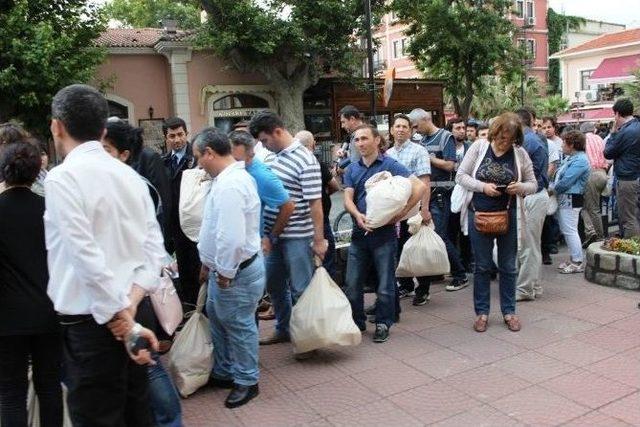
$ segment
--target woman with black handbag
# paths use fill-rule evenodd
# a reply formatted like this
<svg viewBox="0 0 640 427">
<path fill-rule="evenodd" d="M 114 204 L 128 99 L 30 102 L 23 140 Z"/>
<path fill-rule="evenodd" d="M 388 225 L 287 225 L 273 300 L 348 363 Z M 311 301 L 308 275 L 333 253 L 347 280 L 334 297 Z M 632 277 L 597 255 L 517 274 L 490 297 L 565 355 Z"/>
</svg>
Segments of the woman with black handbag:
<svg viewBox="0 0 640 427">
<path fill-rule="evenodd" d="M 474 283 L 474 305 L 476 316 L 473 328 L 478 332 L 486 331 L 490 306 L 490 284 L 493 262 L 492 258 L 495 239 L 498 249 L 498 264 L 501 310 L 505 324 L 512 331 L 519 331 L 521 327 L 519 319 L 515 314 L 516 300 L 515 296 L 517 272 L 516 262 L 521 230 L 526 226 L 521 200 L 525 195 L 536 193 L 537 184 L 530 158 L 521 146 L 524 139 L 521 122 L 515 114 L 505 112 L 492 123 L 489 133 L 489 141 L 481 140 L 471 146 L 459 167 L 455 181 L 470 193 L 466 199 L 468 203 L 468 224 L 469 236 L 475 260 Z"/>
</svg>

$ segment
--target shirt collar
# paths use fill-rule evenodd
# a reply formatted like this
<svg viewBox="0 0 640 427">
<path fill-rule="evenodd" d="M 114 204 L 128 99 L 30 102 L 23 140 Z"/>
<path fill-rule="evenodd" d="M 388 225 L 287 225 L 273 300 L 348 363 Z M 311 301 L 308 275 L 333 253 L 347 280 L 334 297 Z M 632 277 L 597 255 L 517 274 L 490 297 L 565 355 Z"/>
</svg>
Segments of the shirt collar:
<svg viewBox="0 0 640 427">
<path fill-rule="evenodd" d="M 243 161 L 236 161 L 224 169 L 217 175 L 216 180 L 217 181 L 229 174 L 233 171 L 236 170 L 241 169 L 245 169 L 245 162 Z"/>
<path fill-rule="evenodd" d="M 66 161 L 75 157 L 95 151 L 100 150 L 104 151 L 104 149 L 101 142 L 96 140 L 92 140 L 94 141 L 89 141 L 82 143 L 78 145 L 69 152 L 65 158 Z"/>
<path fill-rule="evenodd" d="M 299 147 L 302 145 L 298 139 L 294 139 L 292 143 L 287 147 L 285 149 L 281 150 L 279 154 L 282 153 L 286 152 L 290 153 L 294 151 Z"/>
<path fill-rule="evenodd" d="M 363 163 L 364 157 L 361 157 L 358 161 L 358 163 L 362 166 L 366 168 L 370 168 L 371 167 L 375 164 L 379 162 L 383 162 L 384 159 L 384 155 L 380 153 L 374 162 L 369 166 Z"/>
<path fill-rule="evenodd" d="M 395 148 L 395 150 L 399 152 L 404 150 L 406 148 L 411 144 L 411 140 L 409 139 L 398 145 L 394 144 L 393 148 Z"/>
<path fill-rule="evenodd" d="M 186 152 L 187 144 L 185 144 L 180 150 L 176 151 L 177 150 L 172 150 L 172 155 L 176 155 L 178 158 L 182 158 L 185 154 Z"/>
</svg>

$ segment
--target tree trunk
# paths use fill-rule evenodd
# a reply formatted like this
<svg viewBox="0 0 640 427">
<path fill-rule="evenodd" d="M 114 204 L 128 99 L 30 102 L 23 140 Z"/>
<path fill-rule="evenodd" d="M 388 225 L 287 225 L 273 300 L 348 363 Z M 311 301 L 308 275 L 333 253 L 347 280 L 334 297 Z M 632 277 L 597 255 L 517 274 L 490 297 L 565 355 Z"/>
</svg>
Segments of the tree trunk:
<svg viewBox="0 0 640 427">
<path fill-rule="evenodd" d="M 272 83 L 274 89 L 277 106 L 277 111 L 283 120 L 287 129 L 293 134 L 305 129 L 303 109 L 303 95 L 306 88 L 296 85 L 283 85 Z"/>
</svg>

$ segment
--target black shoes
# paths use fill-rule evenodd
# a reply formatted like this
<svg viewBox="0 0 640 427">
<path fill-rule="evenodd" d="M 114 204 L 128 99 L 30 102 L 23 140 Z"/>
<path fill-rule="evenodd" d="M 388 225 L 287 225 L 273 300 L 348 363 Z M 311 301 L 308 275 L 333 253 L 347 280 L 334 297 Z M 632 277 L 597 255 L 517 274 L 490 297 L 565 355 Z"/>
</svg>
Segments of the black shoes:
<svg viewBox="0 0 640 427">
<path fill-rule="evenodd" d="M 427 294 L 416 292 L 416 294 L 414 298 L 413 299 L 412 305 L 415 306 L 420 306 L 424 305 L 430 300 L 430 296 L 427 292 Z"/>
<path fill-rule="evenodd" d="M 401 299 L 414 296 L 415 294 L 414 290 L 404 289 L 406 288 L 400 288 L 398 292 L 399 292 L 399 298 Z"/>
<path fill-rule="evenodd" d="M 543 254 L 542 257 L 542 263 L 545 265 L 552 265 L 553 263 L 550 255 L 548 254 Z"/>
<path fill-rule="evenodd" d="M 279 332 L 274 332 L 271 336 L 259 340 L 259 345 L 270 345 L 287 342 L 290 342 L 290 336 L 287 334 L 277 333 Z"/>
<path fill-rule="evenodd" d="M 234 381 L 231 379 L 221 379 L 213 377 L 210 377 L 207 383 L 207 386 L 216 388 L 227 389 L 232 389 L 234 386 Z"/>
<path fill-rule="evenodd" d="M 228 408 L 235 408 L 244 405 L 259 394 L 259 388 L 258 384 L 249 386 L 237 385 L 236 384 L 228 396 L 225 402 L 225 406 Z"/>
<path fill-rule="evenodd" d="M 582 246 L 583 249 L 587 249 L 591 244 L 599 240 L 597 236 L 596 235 L 592 235 L 588 237 L 587 237 Z"/>
<path fill-rule="evenodd" d="M 450 291 L 449 292 L 461 290 L 469 285 L 469 281 L 465 278 L 466 279 L 454 279 L 445 287 L 446 291 Z"/>
<path fill-rule="evenodd" d="M 384 324 L 376 324 L 376 329 L 374 334 L 373 341 L 375 343 L 383 343 L 387 341 L 389 337 L 389 327 Z"/>
</svg>

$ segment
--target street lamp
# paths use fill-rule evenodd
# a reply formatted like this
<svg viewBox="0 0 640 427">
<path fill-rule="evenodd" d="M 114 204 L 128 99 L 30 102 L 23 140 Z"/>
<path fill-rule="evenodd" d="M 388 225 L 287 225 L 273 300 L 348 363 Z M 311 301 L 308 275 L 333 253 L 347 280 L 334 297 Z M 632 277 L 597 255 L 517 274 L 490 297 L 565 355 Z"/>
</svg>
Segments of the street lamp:
<svg viewBox="0 0 640 427">
<path fill-rule="evenodd" d="M 365 17 L 365 21 L 367 36 L 367 46 L 369 83 L 368 83 L 370 94 L 370 109 L 371 113 L 370 120 L 372 125 L 377 127 L 376 118 L 376 93 L 374 69 L 373 50 L 373 46 L 371 10 L 371 0 L 364 0 Z"/>
</svg>

